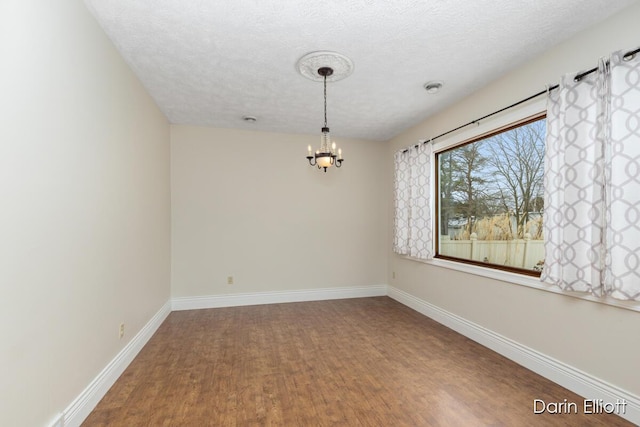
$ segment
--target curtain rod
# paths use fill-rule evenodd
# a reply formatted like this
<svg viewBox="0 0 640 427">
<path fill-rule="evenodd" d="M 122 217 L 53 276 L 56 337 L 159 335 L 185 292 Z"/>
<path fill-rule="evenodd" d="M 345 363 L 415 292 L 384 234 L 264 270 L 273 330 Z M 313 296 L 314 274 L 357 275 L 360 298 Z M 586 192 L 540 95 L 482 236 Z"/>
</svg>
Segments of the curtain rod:
<svg viewBox="0 0 640 427">
<path fill-rule="evenodd" d="M 435 140 L 450 134 L 470 125 L 475 124 L 487 118 L 527 102 L 559 87 L 559 84 L 553 85 L 544 90 L 537 93 L 491 113 L 460 126 L 446 132 L 424 141 L 423 143 L 430 143 Z M 595 67 L 587 71 L 580 73 L 575 76 L 574 81 L 578 81 L 588 75 L 597 71 L 598 67 Z M 623 57 L 624 60 L 628 60 L 632 59 L 634 55 L 640 52 L 640 48 L 627 52 Z M 415 145 L 416 149 L 419 145 Z M 402 151 L 406 152 L 407 150 Z"/>
</svg>

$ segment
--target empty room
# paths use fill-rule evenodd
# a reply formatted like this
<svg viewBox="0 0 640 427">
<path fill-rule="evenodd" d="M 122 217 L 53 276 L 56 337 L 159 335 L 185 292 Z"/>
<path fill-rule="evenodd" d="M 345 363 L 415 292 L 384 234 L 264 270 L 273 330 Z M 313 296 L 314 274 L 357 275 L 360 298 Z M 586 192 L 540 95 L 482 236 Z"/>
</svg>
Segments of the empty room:
<svg viewBox="0 0 640 427">
<path fill-rule="evenodd" d="M 640 426 L 640 8 L 638 0 L 487 1 L 437 0 L 346 1 L 100 0 L 3 0 L 0 10 L 2 140 L 0 144 L 0 316 L 3 340 L 0 344 L 0 425 L 24 427 L 136 426 Z"/>
</svg>

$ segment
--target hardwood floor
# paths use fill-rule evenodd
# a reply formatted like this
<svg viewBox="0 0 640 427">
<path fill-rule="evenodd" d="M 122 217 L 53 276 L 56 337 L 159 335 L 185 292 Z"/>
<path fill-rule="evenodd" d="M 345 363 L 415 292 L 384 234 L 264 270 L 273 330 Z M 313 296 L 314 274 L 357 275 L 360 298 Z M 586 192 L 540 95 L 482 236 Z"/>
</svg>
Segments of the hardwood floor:
<svg viewBox="0 0 640 427">
<path fill-rule="evenodd" d="M 387 297 L 365 298 L 172 312 L 156 333 L 85 421 L 83 426 L 570 426 L 614 426 L 633 425 L 614 415 L 583 414 L 583 398 L 549 381 Z M 576 402 L 577 414 L 533 414 L 534 398 L 548 402 Z"/>
</svg>

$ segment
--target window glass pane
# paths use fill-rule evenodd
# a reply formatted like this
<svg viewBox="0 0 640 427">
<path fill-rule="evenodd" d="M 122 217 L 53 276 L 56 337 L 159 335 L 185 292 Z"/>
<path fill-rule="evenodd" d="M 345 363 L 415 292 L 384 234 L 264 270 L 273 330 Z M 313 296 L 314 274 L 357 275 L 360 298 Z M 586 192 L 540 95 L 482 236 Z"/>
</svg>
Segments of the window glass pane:
<svg viewBox="0 0 640 427">
<path fill-rule="evenodd" d="M 542 228 L 543 207 L 543 192 L 544 142 L 547 122 L 542 118 L 474 142 L 440 152 L 437 156 L 438 180 L 438 255 L 481 263 L 485 265 L 521 269 L 533 272 L 540 271 L 544 261 L 544 252 Z"/>
</svg>

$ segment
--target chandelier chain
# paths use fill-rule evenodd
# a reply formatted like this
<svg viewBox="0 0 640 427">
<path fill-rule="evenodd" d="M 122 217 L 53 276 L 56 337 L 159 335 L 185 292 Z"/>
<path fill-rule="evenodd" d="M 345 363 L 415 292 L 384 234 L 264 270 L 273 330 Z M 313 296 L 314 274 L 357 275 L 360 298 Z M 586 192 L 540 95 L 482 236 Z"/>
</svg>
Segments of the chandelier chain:
<svg viewBox="0 0 640 427">
<path fill-rule="evenodd" d="M 327 125 L 327 86 L 326 81 L 327 77 L 328 76 L 324 75 L 324 126 L 326 129 Z"/>
</svg>

